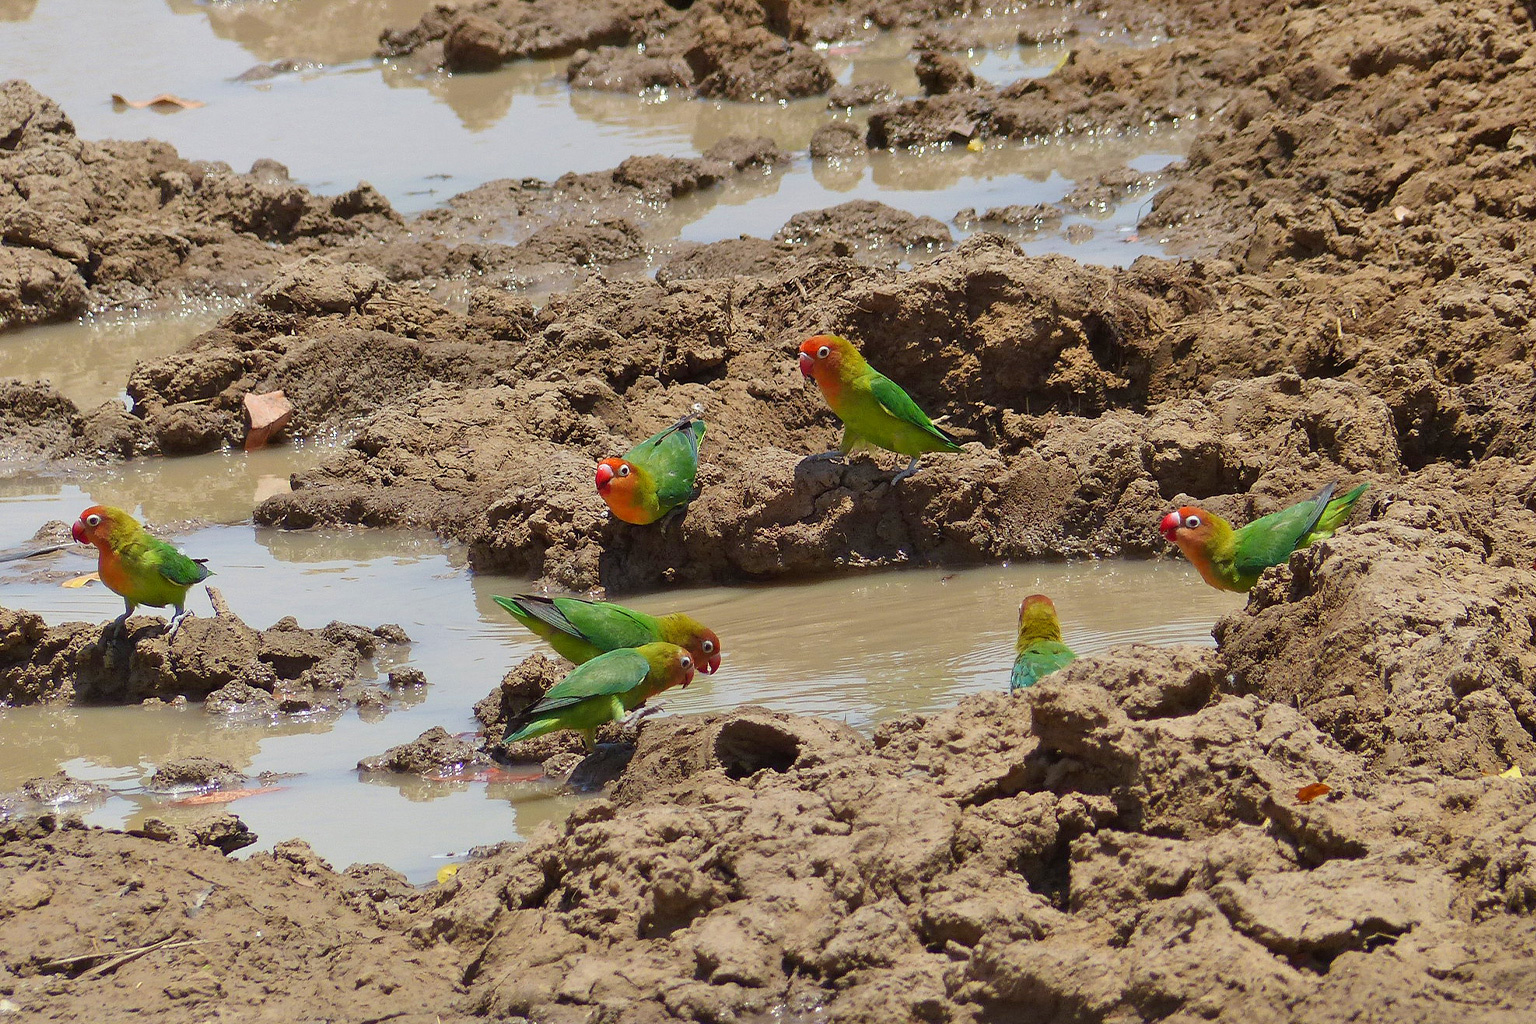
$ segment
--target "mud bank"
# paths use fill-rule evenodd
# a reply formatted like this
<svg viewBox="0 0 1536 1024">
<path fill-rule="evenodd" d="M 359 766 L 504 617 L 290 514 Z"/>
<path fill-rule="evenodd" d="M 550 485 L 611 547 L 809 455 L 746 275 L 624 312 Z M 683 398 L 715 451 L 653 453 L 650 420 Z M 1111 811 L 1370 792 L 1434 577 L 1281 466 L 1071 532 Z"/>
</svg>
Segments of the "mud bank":
<svg viewBox="0 0 1536 1024">
<path fill-rule="evenodd" d="M 410 643 L 399 626 L 386 625 L 370 630 L 336 621 L 319 630 L 303 629 L 289 616 L 264 631 L 251 628 L 216 600 L 214 617 L 188 615 L 172 637 L 166 620 L 139 615 L 129 618 L 121 631 L 111 633 L 100 623 L 68 623 L 50 627 L 36 614 L 0 608 L 0 700 L 11 705 L 46 703 L 126 703 L 146 700 L 199 699 L 210 713 L 261 717 L 334 711 L 361 699 L 362 668 L 386 648 Z"/>
<path fill-rule="evenodd" d="M 1378 1019 L 1518 1021 L 1536 1007 L 1536 933 L 1529 921 L 1536 879 L 1524 850 L 1534 808 L 1529 779 L 1498 777 L 1511 761 L 1536 766 L 1530 707 L 1536 580 L 1508 580 L 1496 602 L 1467 599 L 1467 574 L 1487 571 L 1456 531 L 1422 524 L 1433 507 L 1403 500 L 1381 519 L 1315 546 L 1269 576 L 1252 605 L 1221 623 L 1219 649 L 1137 647 L 1083 659 L 1021 695 L 976 695 L 947 713 L 892 720 L 867 739 L 837 724 L 746 708 L 723 716 L 648 720 L 612 793 L 522 843 L 483 851 L 442 885 L 418 891 L 377 865 L 336 872 L 295 841 L 241 864 L 196 846 L 197 827 L 177 844 L 41 820 L 0 833 L 0 887 L 10 940 L 0 956 L 5 997 L 24 1012 L 113 1020 L 152 1011 L 181 1019 L 255 999 L 276 962 L 291 981 L 265 1003 L 310 991 L 347 1020 L 428 1005 L 444 1019 L 755 1020 L 761 1015 L 840 1021 L 1040 1019 L 1277 1021 Z M 103 902 L 120 907 L 107 947 L 86 950 L 61 924 Z M 1358 656 L 1309 662 L 1307 642 L 1368 630 Z M 1281 654 L 1252 669 L 1251 639 L 1279 624 Z M 108 955 L 158 942 L 168 945 L 99 971 Z M 1415 578 L 1414 590 L 1385 586 L 1385 576 Z M 326 943 L 329 927 L 343 927 L 352 941 Z"/>
</svg>

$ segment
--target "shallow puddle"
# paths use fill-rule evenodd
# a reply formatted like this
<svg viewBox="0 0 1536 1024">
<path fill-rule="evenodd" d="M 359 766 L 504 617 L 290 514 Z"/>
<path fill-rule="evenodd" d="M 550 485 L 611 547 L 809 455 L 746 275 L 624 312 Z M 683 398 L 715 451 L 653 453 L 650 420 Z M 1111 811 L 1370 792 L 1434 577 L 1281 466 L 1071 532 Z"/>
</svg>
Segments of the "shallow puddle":
<svg viewBox="0 0 1536 1024">
<path fill-rule="evenodd" d="M 287 777 L 229 807 L 262 837 L 258 848 L 298 835 L 338 865 L 382 860 L 421 882 L 471 846 L 524 836 L 540 822 L 560 819 L 579 798 L 534 781 L 429 781 L 393 776 L 358 776 L 355 763 L 439 725 L 455 733 L 474 730 L 471 706 L 494 688 L 507 669 L 539 646 L 490 600 L 528 587 L 523 579 L 469 575 L 461 553 L 428 536 L 364 530 L 286 533 L 245 526 L 215 526 L 179 534 L 176 543 L 216 568 L 215 582 L 237 615 L 262 628 L 286 614 L 313 628 L 339 617 L 366 626 L 399 622 L 415 641 L 399 662 L 421 668 L 430 683 L 424 692 L 403 694 L 384 718 L 366 722 L 355 710 L 298 721 L 225 724 L 198 707 L 0 709 L 0 791 L 60 769 L 110 788 L 115 795 L 86 813 L 91 823 L 120 828 L 153 816 L 174 820 L 197 817 L 210 809 L 143 790 L 157 763 L 199 754 L 222 758 L 254 778 L 264 771 Z M 1054 596 L 1069 642 L 1084 655 L 1134 640 L 1208 643 L 1212 622 L 1242 600 L 1208 589 L 1183 562 L 1102 562 L 908 571 L 793 585 L 702 589 L 639 596 L 628 602 L 648 611 L 688 608 L 721 633 L 727 650 L 721 672 L 658 700 L 668 712 L 695 713 L 751 704 L 835 718 L 865 732 L 897 714 L 943 710 L 968 693 L 1007 687 L 1017 606 L 1024 595 L 1040 590 Z M 46 559 L 48 574 L 11 564 L 0 577 L 0 604 L 36 610 L 50 621 L 105 621 L 122 609 L 117 597 L 99 586 L 64 590 L 58 581 L 93 569 L 91 552 L 74 548 Z M 0 547 L 20 545 L 44 518 L 69 518 L 116 482 L 61 485 L 51 496 L 0 494 Z M 197 615 L 210 613 L 206 596 L 195 592 L 189 606 Z"/>
<path fill-rule="evenodd" d="M 168 315 L 109 315 L 0 333 L 0 378 L 14 377 L 27 381 L 46 380 L 84 411 L 90 411 L 106 401 L 124 398 L 127 379 L 135 361 L 160 357 L 173 353 L 214 324 L 225 310 L 218 307 L 189 307 Z"/>
<path fill-rule="evenodd" d="M 804 152 L 815 129 L 828 120 L 825 98 L 776 103 L 730 103 L 568 89 L 564 60 L 520 61 L 484 75 L 415 74 L 372 57 L 380 28 L 412 26 L 431 0 L 383 0 L 367 4 L 340 4 L 332 0 L 291 0 L 286 4 L 129 0 L 99 5 L 84 19 L 70 0 L 40 0 L 25 19 L 0 22 L 0 47 L 7 75 L 22 78 L 61 103 L 85 138 L 164 138 L 190 159 L 221 160 L 242 171 L 263 156 L 285 163 L 298 181 L 322 192 L 339 192 L 367 179 L 405 213 L 420 210 L 494 178 L 531 176 L 552 180 L 566 172 L 604 170 L 636 154 L 695 155 L 725 136 L 766 134 L 791 151 Z M 961 55 L 982 78 L 998 83 L 1049 73 L 1068 51 L 1062 44 L 1020 45 L 1015 40 L 1021 27 L 1059 23 L 1059 12 L 1048 8 L 1033 15 L 953 20 L 986 46 Z M 833 72 L 841 82 L 885 81 L 903 94 L 917 94 L 911 32 L 893 32 L 826 47 Z M 892 177 L 875 169 L 860 193 L 846 175 L 826 188 L 842 197 L 801 202 L 797 188 L 786 188 L 784 216 L 762 214 L 749 230 L 773 232 L 791 213 L 892 186 Z M 193 110 L 113 109 L 111 93 L 142 100 L 166 91 L 206 104 Z M 971 179 L 995 181 L 1000 172 L 968 172 L 918 182 L 908 175 L 901 190 L 945 190 Z M 1127 39 L 1090 16 L 1081 19 L 1083 37 L 1118 46 L 1152 41 Z M 256 81 L 236 80 L 256 62 L 297 61 L 302 68 Z M 958 197 L 929 203 L 945 221 L 975 198 Z M 731 237 L 742 232 L 703 226 L 688 237 Z"/>
</svg>

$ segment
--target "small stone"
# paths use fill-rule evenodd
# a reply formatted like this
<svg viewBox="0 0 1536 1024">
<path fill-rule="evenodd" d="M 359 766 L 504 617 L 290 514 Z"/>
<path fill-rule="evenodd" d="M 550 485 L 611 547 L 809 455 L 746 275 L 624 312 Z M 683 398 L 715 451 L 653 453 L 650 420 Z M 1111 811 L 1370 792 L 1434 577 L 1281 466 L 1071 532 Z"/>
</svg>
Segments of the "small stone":
<svg viewBox="0 0 1536 1024">
<path fill-rule="evenodd" d="M 271 438 L 281 432 L 291 420 L 294 410 L 293 406 L 286 398 L 282 390 L 259 394 L 250 392 L 244 396 L 244 405 L 248 427 L 243 447 L 248 451 L 264 448 Z"/>
</svg>

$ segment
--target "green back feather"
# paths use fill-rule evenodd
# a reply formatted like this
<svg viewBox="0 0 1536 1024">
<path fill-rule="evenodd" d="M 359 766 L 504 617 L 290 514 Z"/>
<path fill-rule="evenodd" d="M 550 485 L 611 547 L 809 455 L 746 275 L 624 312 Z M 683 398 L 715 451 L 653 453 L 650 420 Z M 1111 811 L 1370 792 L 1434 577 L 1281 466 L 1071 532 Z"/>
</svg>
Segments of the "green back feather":
<svg viewBox="0 0 1536 1024">
<path fill-rule="evenodd" d="M 653 617 L 620 605 L 571 597 L 552 598 L 535 595 L 519 595 L 513 599 L 493 595 L 493 600 L 526 627 L 549 642 L 559 654 L 579 665 L 603 652 L 636 647 L 662 639 L 660 622 Z"/>
<path fill-rule="evenodd" d="M 1040 640 L 1029 644 L 1017 654 L 1010 678 L 1010 690 L 1015 691 L 1032 685 L 1041 678 L 1064 667 L 1076 658 L 1075 653 L 1059 640 Z"/>
<path fill-rule="evenodd" d="M 701 418 L 691 415 L 683 417 L 673 424 L 630 449 L 624 456 L 625 460 L 649 477 L 655 489 L 659 506 L 664 511 L 685 503 L 694 497 L 700 445 L 705 432 L 705 424 Z"/>
</svg>

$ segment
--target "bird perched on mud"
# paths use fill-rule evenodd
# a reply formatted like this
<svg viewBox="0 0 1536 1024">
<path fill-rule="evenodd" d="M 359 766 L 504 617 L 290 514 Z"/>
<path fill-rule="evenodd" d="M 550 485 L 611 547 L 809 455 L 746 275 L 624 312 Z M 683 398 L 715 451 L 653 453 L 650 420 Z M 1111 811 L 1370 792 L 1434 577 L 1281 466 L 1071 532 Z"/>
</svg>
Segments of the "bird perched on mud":
<svg viewBox="0 0 1536 1024">
<path fill-rule="evenodd" d="M 1159 530 L 1169 542 L 1176 544 L 1210 586 L 1236 592 L 1248 592 L 1266 568 L 1286 561 L 1292 552 L 1333 534 L 1346 518 L 1369 485 L 1362 483 L 1341 497 L 1333 498 L 1337 483 L 1330 483 L 1309 499 L 1281 511 L 1266 515 L 1236 530 L 1223 518 L 1198 507 L 1186 506 L 1168 514 L 1160 521 Z"/>
<path fill-rule="evenodd" d="M 632 448 L 621 458 L 606 458 L 597 465 L 596 488 L 614 516 L 628 523 L 643 525 L 655 522 L 674 510 L 683 507 L 697 495 L 695 483 L 698 467 L 699 449 L 705 430 L 701 407 L 696 405 L 694 411 Z"/>
<path fill-rule="evenodd" d="M 542 698 L 511 721 L 502 742 L 516 742 L 567 728 L 581 732 L 588 751 L 594 748 L 597 727 L 619 720 L 654 696 L 674 686 L 687 686 L 693 680 L 695 667 L 691 654 L 671 643 L 658 642 L 607 652 L 585 661 L 547 691 Z"/>
<path fill-rule="evenodd" d="M 1020 607 L 1015 659 L 1010 680 L 1010 691 L 1016 691 L 1031 686 L 1041 678 L 1062 668 L 1076 658 L 1075 653 L 1064 644 L 1056 609 L 1050 598 L 1036 593 L 1025 598 Z"/>
<path fill-rule="evenodd" d="M 678 612 L 656 617 L 613 603 L 590 601 L 573 597 L 550 597 L 524 594 L 511 598 L 493 596 L 493 600 L 532 632 L 546 640 L 559 654 L 575 664 L 581 664 L 605 652 L 662 641 L 687 649 L 699 670 L 710 675 L 719 669 L 721 654 L 720 640 L 714 632 L 686 614 Z"/>
<path fill-rule="evenodd" d="M 911 457 L 910 464 L 891 479 L 892 485 L 916 472 L 921 455 L 931 452 L 960 452 L 957 441 L 934 423 L 901 387 L 871 367 L 849 340 L 835 335 L 817 335 L 804 342 L 799 349 L 799 367 L 805 378 L 814 379 L 831 409 L 845 425 L 839 449 L 812 458 L 846 455 L 860 447 L 877 447 Z"/>
<path fill-rule="evenodd" d="M 126 611 L 111 624 L 110 630 L 120 630 L 138 605 L 174 606 L 169 637 L 174 636 L 186 611 L 184 606 L 188 590 L 213 574 L 201 560 L 190 558 L 168 543 L 152 536 L 130 515 L 120 508 L 97 505 L 86 509 L 72 527 L 72 535 L 77 543 L 94 545 L 98 550 L 98 574 L 105 585 L 124 599 Z"/>
</svg>

